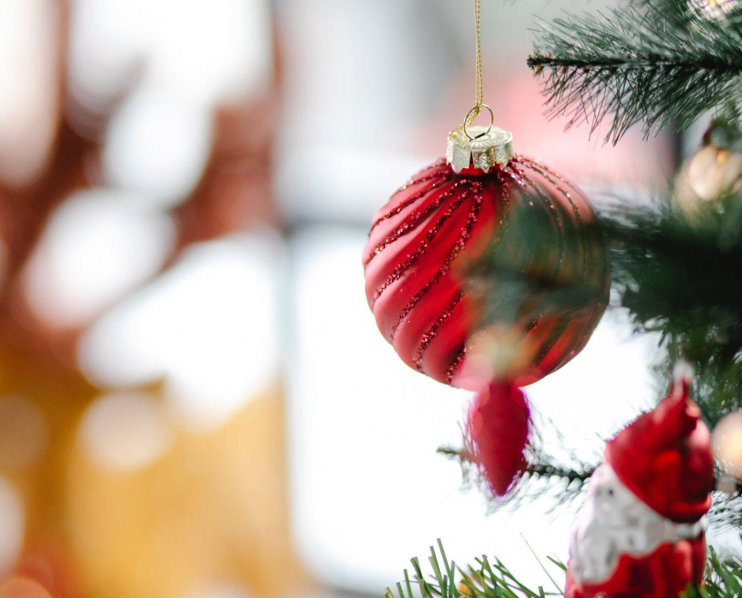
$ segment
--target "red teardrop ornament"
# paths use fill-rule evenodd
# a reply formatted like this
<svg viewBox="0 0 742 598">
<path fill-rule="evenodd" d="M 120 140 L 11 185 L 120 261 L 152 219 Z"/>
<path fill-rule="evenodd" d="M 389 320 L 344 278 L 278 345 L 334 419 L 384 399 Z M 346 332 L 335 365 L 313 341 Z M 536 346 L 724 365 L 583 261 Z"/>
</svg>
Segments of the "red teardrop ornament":
<svg viewBox="0 0 742 598">
<path fill-rule="evenodd" d="M 530 424 L 530 410 L 525 393 L 511 384 L 494 382 L 475 396 L 469 413 L 467 429 L 475 450 L 474 459 L 481 469 L 484 477 L 495 494 L 502 497 L 511 490 L 527 465 L 525 453 L 529 438 Z"/>
</svg>

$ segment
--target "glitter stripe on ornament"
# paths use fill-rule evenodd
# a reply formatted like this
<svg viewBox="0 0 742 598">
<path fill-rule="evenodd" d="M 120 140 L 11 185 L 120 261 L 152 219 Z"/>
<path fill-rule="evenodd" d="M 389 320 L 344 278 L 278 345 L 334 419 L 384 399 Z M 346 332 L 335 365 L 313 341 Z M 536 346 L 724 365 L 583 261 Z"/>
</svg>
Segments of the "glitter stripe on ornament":
<svg viewBox="0 0 742 598">
<path fill-rule="evenodd" d="M 454 308 L 465 295 L 462 291 L 452 302 L 448 309 L 439 317 L 440 323 L 436 322 L 431 329 L 432 332 L 435 328 L 434 336 L 445 318 L 449 317 Z M 507 184 L 503 183 L 501 202 L 502 210 L 501 221 L 506 220 L 510 206 L 510 198 L 508 192 Z M 480 184 L 478 200 L 479 206 L 475 214 L 469 213 L 469 222 L 471 226 L 467 225 L 469 235 L 471 233 L 471 229 L 476 222 L 476 219 L 483 200 L 483 196 Z M 408 304 L 399 319 L 397 323 L 392 330 L 392 340 L 394 340 L 394 335 L 401 323 L 415 306 Z M 422 354 L 427 346 L 434 338 L 430 338 L 425 346 L 422 350 L 418 349 L 416 361 L 422 361 Z M 454 248 L 456 255 L 452 257 L 449 256 L 450 261 L 447 266 L 448 269 L 460 252 L 460 248 Z M 492 239 L 491 243 L 497 243 L 500 237 L 500 229 Z M 439 270 L 436 276 L 444 274 Z"/>
<path fill-rule="evenodd" d="M 459 351 L 456 357 L 449 367 L 447 368 L 445 376 L 445 382 L 450 385 L 454 377 L 460 368 L 469 349 L 467 346 L 463 346 Z"/>
<path fill-rule="evenodd" d="M 572 186 L 559 175 L 555 173 L 548 168 L 535 161 L 528 158 L 521 158 L 523 164 L 531 168 L 561 193 L 566 199 L 570 206 L 575 219 L 576 226 L 580 231 L 584 230 L 582 216 L 580 209 L 575 202 L 571 192 L 563 187 L 558 181 L 560 181 L 570 187 Z"/>
<path fill-rule="evenodd" d="M 557 180 L 571 188 L 574 187 L 560 175 L 546 166 L 537 161 L 523 157 L 519 157 L 523 164 L 528 166 L 545 178 L 559 191 L 566 197 L 570 204 L 574 213 L 578 223 L 582 225 L 582 217 L 579 208 L 575 203 L 570 192 L 557 182 Z"/>
<path fill-rule="evenodd" d="M 429 244 L 455 212 L 471 195 L 471 189 L 466 189 L 446 210 L 442 217 L 438 220 L 434 226 L 426 235 L 415 251 L 403 262 L 397 265 L 391 275 L 376 289 L 371 306 L 373 308 L 376 302 L 385 290 L 400 278 L 409 267 L 414 264 L 421 255 L 424 254 Z"/>
<path fill-rule="evenodd" d="M 391 233 L 380 243 L 372 250 L 372 252 L 364 262 L 364 267 L 368 266 L 375 257 L 380 253 L 389 245 L 420 225 L 426 219 L 456 192 L 461 186 L 470 184 L 468 180 L 456 181 L 452 187 L 439 195 L 432 201 L 423 207 L 409 215 L 399 227 Z M 422 195 L 426 195 L 435 189 L 431 188 Z M 438 186 L 447 180 L 446 178 Z"/>
<path fill-rule="evenodd" d="M 406 208 L 445 183 L 450 179 L 450 171 L 445 171 L 437 170 L 428 176 L 414 181 L 414 184 L 426 183 L 434 179 L 437 179 L 429 185 L 425 185 L 417 192 L 394 208 L 389 212 L 377 218 L 372 225 L 369 236 L 377 226 L 388 219 L 400 213 Z M 391 197 L 390 201 L 399 193 L 407 189 L 409 185 L 403 187 Z"/>
<path fill-rule="evenodd" d="M 431 171 L 441 172 L 447 168 L 446 158 L 440 158 L 432 164 L 422 169 L 410 178 L 400 187 L 393 193 L 391 195 L 390 199 L 409 188 L 411 186 L 429 178 L 432 175 L 427 175 L 423 176 L 424 173 Z"/>
<path fill-rule="evenodd" d="M 468 221 L 454 247 L 446 260 L 436 273 L 421 290 L 417 292 L 398 316 L 396 324 L 393 326 L 390 338 L 393 342 L 397 330 L 407 316 L 434 285 L 438 283 L 443 276 L 450 270 L 451 265 L 465 247 L 471 236 L 471 232 L 476 222 L 483 200 L 482 184 L 478 182 L 473 183 L 474 197 L 474 201 L 468 217 Z"/>
<path fill-rule="evenodd" d="M 561 212 L 541 189 L 537 181 L 533 181 L 515 165 L 511 162 L 512 171 L 508 170 L 508 174 L 517 182 L 526 184 L 522 187 L 528 197 L 537 196 L 545 206 L 555 214 L 556 218 L 554 222 L 557 228 L 558 246 L 558 258 L 556 268 L 553 274 L 554 278 L 558 277 L 563 267 L 565 254 L 564 237 L 559 231 L 563 231 L 565 226 Z M 540 365 L 567 329 L 568 322 L 556 327 L 547 335 L 548 341 L 533 361 L 535 368 Z M 527 344 L 529 337 L 541 333 L 543 315 L 532 321 L 524 331 L 523 341 Z M 518 161 L 527 166 L 532 168 L 555 186 L 558 190 L 562 191 L 567 198 L 574 212 L 574 203 L 566 192 L 543 175 L 539 169 L 532 166 L 532 161 L 519 155 Z M 577 221 L 581 223 L 580 214 L 576 213 Z M 533 195 L 527 191 L 530 186 Z M 583 260 L 583 271 L 585 265 Z"/>
<path fill-rule="evenodd" d="M 453 310 L 460 302 L 464 298 L 464 293 L 460 291 L 444 311 L 437 319 L 431 327 L 423 334 L 421 343 L 419 346 L 415 355 L 414 362 L 415 368 L 422 371 L 422 362 L 425 352 L 430 344 L 436 337 L 439 329 L 442 325 L 450 316 Z"/>
</svg>

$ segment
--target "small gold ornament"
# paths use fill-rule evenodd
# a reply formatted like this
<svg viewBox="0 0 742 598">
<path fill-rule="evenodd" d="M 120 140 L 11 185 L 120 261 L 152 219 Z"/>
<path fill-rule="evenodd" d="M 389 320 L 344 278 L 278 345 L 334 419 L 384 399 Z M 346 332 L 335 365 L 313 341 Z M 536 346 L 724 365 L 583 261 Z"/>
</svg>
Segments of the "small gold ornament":
<svg viewBox="0 0 742 598">
<path fill-rule="evenodd" d="M 713 145 L 707 145 L 685 163 L 676 177 L 675 188 L 675 201 L 679 208 L 687 214 L 692 214 L 706 202 L 710 202 L 717 199 L 726 193 L 738 191 L 742 185 L 742 155 Z"/>
<path fill-rule="evenodd" d="M 734 153 L 728 150 L 709 145 L 701 150 L 691 159 L 688 170 L 689 184 L 698 196 L 704 200 L 712 200 L 717 198 L 723 193 L 739 187 L 742 174 L 742 155 Z"/>
<path fill-rule="evenodd" d="M 742 479 L 742 411 L 738 411 L 728 415 L 721 419 L 714 430 L 712 438 L 714 457 L 719 465 L 725 473 L 737 479 Z"/>
<path fill-rule="evenodd" d="M 739 0 L 689 0 L 689 7 L 693 14 L 702 18 L 710 20 L 715 20 L 720 21 L 726 18 L 737 6 Z"/>
</svg>

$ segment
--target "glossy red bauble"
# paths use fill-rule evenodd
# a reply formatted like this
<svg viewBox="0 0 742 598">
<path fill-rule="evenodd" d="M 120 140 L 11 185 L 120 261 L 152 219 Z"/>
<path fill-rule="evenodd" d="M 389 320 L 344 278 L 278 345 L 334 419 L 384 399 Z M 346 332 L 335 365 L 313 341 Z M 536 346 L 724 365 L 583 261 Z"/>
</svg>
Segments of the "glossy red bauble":
<svg viewBox="0 0 742 598">
<path fill-rule="evenodd" d="M 471 168 L 458 175 L 443 159 L 417 174 L 376 214 L 363 257 L 367 299 L 382 333 L 409 366 L 441 382 L 478 391 L 487 381 L 466 374 L 466 363 L 478 333 L 486 332 L 496 339 L 507 337 L 524 354 L 510 364 L 498 364 L 500 375 L 519 385 L 530 384 L 565 364 L 584 347 L 606 306 L 608 290 L 608 258 L 591 204 L 579 189 L 536 161 L 518 156 L 486 173 Z M 510 292 L 498 297 L 502 276 L 492 270 L 485 279 L 472 273 L 477 263 L 492 253 L 493 247 L 508 259 L 507 270 L 548 287 L 590 286 L 594 291 L 590 299 L 569 309 L 533 312 L 534 303 L 526 291 L 517 301 Z M 504 329 L 499 314 L 512 313 Z M 518 227 L 524 220 L 537 225 L 529 228 Z M 527 233 L 512 234 L 516 228 Z"/>
</svg>

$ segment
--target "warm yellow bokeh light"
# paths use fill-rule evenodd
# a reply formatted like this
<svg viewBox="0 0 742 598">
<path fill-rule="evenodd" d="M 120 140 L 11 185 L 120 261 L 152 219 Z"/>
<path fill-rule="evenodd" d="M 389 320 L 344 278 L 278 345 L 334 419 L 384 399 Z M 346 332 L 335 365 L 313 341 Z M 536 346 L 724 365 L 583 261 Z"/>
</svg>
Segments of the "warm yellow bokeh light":
<svg viewBox="0 0 742 598">
<path fill-rule="evenodd" d="M 0 585 L 0 598 L 52 598 L 51 594 L 40 584 L 32 580 L 21 577 L 13 577 Z"/>
<path fill-rule="evenodd" d="M 738 411 L 724 417 L 718 424 L 713 433 L 713 445 L 714 455 L 719 464 L 726 473 L 739 479 L 742 479 L 742 411 Z"/>
<path fill-rule="evenodd" d="M 14 395 L 0 396 L 0 466 L 4 469 L 11 469 L 31 465 L 42 455 L 46 447 L 48 432 L 48 424 L 38 406 L 33 402 L 25 397 Z"/>
</svg>

